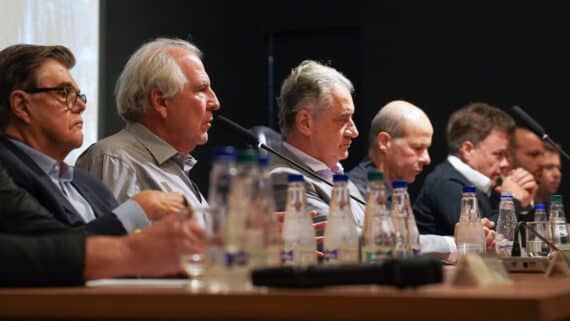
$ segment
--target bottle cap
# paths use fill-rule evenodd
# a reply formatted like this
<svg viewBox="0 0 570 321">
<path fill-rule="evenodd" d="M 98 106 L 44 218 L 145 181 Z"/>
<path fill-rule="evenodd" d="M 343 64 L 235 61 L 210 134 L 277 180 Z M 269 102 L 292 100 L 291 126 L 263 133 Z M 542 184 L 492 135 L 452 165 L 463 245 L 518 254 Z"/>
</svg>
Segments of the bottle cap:
<svg viewBox="0 0 570 321">
<path fill-rule="evenodd" d="M 465 193 L 475 193 L 476 191 L 476 190 L 475 186 L 469 185 L 467 185 L 463 187 L 462 192 Z"/>
<path fill-rule="evenodd" d="M 251 149 L 247 148 L 249 149 L 243 149 L 238 151 L 237 155 L 237 159 L 238 163 L 244 163 L 251 164 L 251 163 L 255 164 L 257 161 L 257 154 L 255 150 Z"/>
<path fill-rule="evenodd" d="M 407 188 L 407 181 L 403 180 L 394 180 L 392 183 L 392 188 Z"/>
<path fill-rule="evenodd" d="M 382 172 L 377 169 L 370 169 L 368 172 L 368 181 L 375 181 L 382 180 L 384 179 L 384 175 L 383 172 Z"/>
<path fill-rule="evenodd" d="M 229 159 L 230 160 L 235 160 L 236 158 L 236 149 L 230 146 L 219 146 L 214 149 L 214 159 L 225 158 Z"/>
<path fill-rule="evenodd" d="M 303 175 L 299 174 L 289 174 L 288 177 L 288 181 L 289 183 L 294 182 L 304 182 L 304 178 Z"/>
<path fill-rule="evenodd" d="M 508 192 L 501 192 L 500 197 L 501 199 L 504 198 L 512 199 L 512 193 Z"/>
<path fill-rule="evenodd" d="M 266 168 L 265 167 L 269 166 L 270 160 L 269 156 L 265 154 L 259 153 L 257 157 L 257 162 L 258 166 L 262 167 Z"/>
<path fill-rule="evenodd" d="M 333 177 L 333 182 L 348 182 L 348 176 L 344 174 L 334 174 Z"/>
<path fill-rule="evenodd" d="M 555 194 L 550 196 L 550 201 L 553 202 L 561 202 L 561 195 L 557 194 Z"/>
<path fill-rule="evenodd" d="M 545 204 L 541 203 L 537 203 L 536 205 L 535 203 L 535 211 L 538 210 L 545 210 Z"/>
</svg>

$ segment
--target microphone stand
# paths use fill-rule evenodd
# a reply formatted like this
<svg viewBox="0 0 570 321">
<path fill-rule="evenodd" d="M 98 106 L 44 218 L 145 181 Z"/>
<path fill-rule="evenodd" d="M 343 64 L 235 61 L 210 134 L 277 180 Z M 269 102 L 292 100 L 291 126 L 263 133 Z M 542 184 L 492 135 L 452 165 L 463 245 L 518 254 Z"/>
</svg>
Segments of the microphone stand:
<svg viewBox="0 0 570 321">
<path fill-rule="evenodd" d="M 538 134 L 538 135 L 542 140 L 547 142 L 569 161 L 570 161 L 570 155 L 565 152 L 560 145 L 556 144 L 549 136 L 541 125 L 529 115 L 521 108 L 516 105 L 512 107 L 512 111 L 520 117 L 534 132 Z"/>
<path fill-rule="evenodd" d="M 267 145 L 259 141 L 255 135 L 250 131 L 240 125 L 229 119 L 221 115 L 216 115 L 215 118 L 235 130 L 241 133 L 246 140 L 251 144 L 255 146 L 259 149 L 262 149 L 278 157 L 291 165 L 304 172 L 308 174 L 312 177 L 332 187 L 334 185 L 322 177 L 309 168 L 302 164 L 289 158 Z M 350 197 L 361 205 L 365 205 L 365 202 L 350 193 Z"/>
</svg>

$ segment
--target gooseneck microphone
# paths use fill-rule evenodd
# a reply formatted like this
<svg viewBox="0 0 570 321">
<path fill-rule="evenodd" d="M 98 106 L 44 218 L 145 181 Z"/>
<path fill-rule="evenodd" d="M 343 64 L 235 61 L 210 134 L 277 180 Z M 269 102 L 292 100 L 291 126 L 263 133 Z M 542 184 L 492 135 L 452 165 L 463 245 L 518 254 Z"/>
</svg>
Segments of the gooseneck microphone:
<svg viewBox="0 0 570 321">
<path fill-rule="evenodd" d="M 521 108 L 516 105 L 512 107 L 512 111 L 525 122 L 527 126 L 544 140 L 551 144 L 553 148 L 554 148 L 562 155 L 568 160 L 570 161 L 570 156 L 563 150 L 561 146 L 553 141 L 549 136 L 541 125 L 529 115 Z"/>
<path fill-rule="evenodd" d="M 259 149 L 262 149 L 278 157 L 286 162 L 292 166 L 308 174 L 312 177 L 330 186 L 333 186 L 333 184 L 322 177 L 315 172 L 311 169 L 304 165 L 296 161 L 291 159 L 267 145 L 259 141 L 256 135 L 249 130 L 240 125 L 224 116 L 220 115 L 215 115 L 214 119 L 218 121 L 225 126 L 231 129 L 240 135 L 244 140 L 250 144 L 255 146 Z M 365 202 L 353 195 L 349 195 L 352 199 L 365 206 Z"/>
</svg>

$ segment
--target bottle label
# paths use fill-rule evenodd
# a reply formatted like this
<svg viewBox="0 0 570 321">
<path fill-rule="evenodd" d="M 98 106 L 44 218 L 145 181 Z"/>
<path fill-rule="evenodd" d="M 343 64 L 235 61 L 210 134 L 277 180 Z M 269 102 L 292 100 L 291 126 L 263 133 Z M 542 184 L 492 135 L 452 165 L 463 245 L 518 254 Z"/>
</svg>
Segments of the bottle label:
<svg viewBox="0 0 570 321">
<path fill-rule="evenodd" d="M 325 261 L 334 261 L 338 260 L 339 256 L 339 251 L 338 249 L 335 249 L 331 250 L 325 250 L 324 253 L 325 257 Z"/>
<path fill-rule="evenodd" d="M 293 262 L 294 260 L 294 250 L 290 250 L 288 251 L 281 251 L 281 261 L 282 263 Z"/>
<path fill-rule="evenodd" d="M 236 253 L 231 253 L 227 252 L 225 255 L 225 266 L 227 267 L 240 266 L 244 266 L 248 265 L 249 257 L 247 253 L 243 251 L 240 251 Z"/>
</svg>

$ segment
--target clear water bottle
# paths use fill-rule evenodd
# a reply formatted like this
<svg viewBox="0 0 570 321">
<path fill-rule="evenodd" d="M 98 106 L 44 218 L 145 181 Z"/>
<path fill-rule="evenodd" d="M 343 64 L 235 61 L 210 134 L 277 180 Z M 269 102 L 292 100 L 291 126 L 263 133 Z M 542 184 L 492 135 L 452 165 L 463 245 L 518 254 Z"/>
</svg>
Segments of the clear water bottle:
<svg viewBox="0 0 570 321">
<path fill-rule="evenodd" d="M 473 186 L 464 186 L 462 192 L 461 207 L 460 216 L 457 228 L 457 243 L 458 255 L 461 257 L 470 253 L 475 253 L 484 254 L 486 249 L 486 244 L 484 228 L 480 221 L 480 216 L 476 194 L 476 188 Z"/>
<path fill-rule="evenodd" d="M 500 197 L 499 214 L 497 223 L 495 240 L 496 254 L 499 256 L 511 256 L 514 239 L 516 237 L 515 233 L 517 224 L 515 209 L 511 193 L 502 192 Z"/>
<path fill-rule="evenodd" d="M 551 195 L 550 199 L 549 218 L 550 231 L 552 240 L 555 245 L 560 245 L 568 243 L 568 233 L 565 214 L 562 201 L 561 195 Z"/>
<path fill-rule="evenodd" d="M 406 219 L 406 225 L 408 232 L 408 246 L 413 256 L 417 256 L 421 255 L 420 234 L 416 223 L 415 218 L 412 207 L 410 197 L 406 188 L 405 192 L 406 204 L 406 208 L 408 213 Z"/>
<path fill-rule="evenodd" d="M 286 206 L 282 232 L 283 243 L 282 262 L 287 265 L 306 265 L 317 263 L 315 232 L 312 225 L 312 220 L 306 208 L 306 195 L 304 179 L 302 175 L 296 174 L 290 174 L 288 177 L 288 186 Z"/>
<path fill-rule="evenodd" d="M 394 180 L 392 183 L 392 188 L 391 211 L 390 211 L 395 234 L 395 239 L 394 256 L 401 257 L 409 256 L 413 255 L 412 249 L 410 245 L 411 244 L 409 236 L 408 223 L 408 217 L 410 213 L 409 208 L 409 197 L 407 194 L 407 182 L 402 180 Z"/>
<path fill-rule="evenodd" d="M 225 249 L 226 281 L 230 289 L 237 290 L 250 287 L 249 276 L 250 259 L 259 260 L 263 250 L 263 225 L 261 220 L 251 225 L 247 224 L 250 215 L 258 216 L 256 212 L 251 210 L 251 204 L 253 203 L 254 191 L 259 174 L 257 164 L 257 155 L 255 151 L 251 149 L 239 150 L 237 156 L 237 171 L 232 182 L 229 197 L 229 205 L 225 229 Z"/>
<path fill-rule="evenodd" d="M 257 213 L 254 215 L 250 215 L 250 221 L 248 225 L 253 226 L 257 226 L 256 220 L 263 222 L 263 243 L 264 253 L 262 258 L 260 258 L 260 263 L 253 260 L 252 264 L 257 266 L 261 265 L 270 266 L 277 266 L 281 264 L 281 253 L 283 244 L 280 224 L 275 214 L 275 203 L 271 177 L 270 179 L 269 164 L 270 160 L 268 156 L 264 154 L 258 154 L 259 177 L 257 183 L 254 200 L 252 208 Z"/>
<path fill-rule="evenodd" d="M 229 205 L 229 198 L 231 186 L 236 173 L 236 150 L 232 147 L 219 147 L 214 150 L 213 161 L 213 165 L 210 174 L 210 181 L 208 198 L 209 210 L 211 215 L 210 220 L 206 221 L 206 231 L 209 237 L 209 243 L 205 250 L 205 274 L 208 286 L 213 291 L 223 291 L 227 290 L 225 278 L 226 266 L 225 243 L 225 228 Z"/>
<path fill-rule="evenodd" d="M 387 195 L 385 185 L 383 172 L 373 169 L 368 174 L 367 194 L 364 223 L 362 231 L 361 252 L 361 260 L 365 263 L 374 263 L 393 256 L 395 241 L 394 228 L 391 221 L 390 212 L 387 206 Z"/>
<path fill-rule="evenodd" d="M 547 222 L 546 208 L 544 203 L 536 203 L 534 209 L 534 221 L 537 222 Z"/>
<path fill-rule="evenodd" d="M 326 228 L 324 234 L 324 246 L 325 262 L 328 264 L 351 263 L 357 263 L 359 253 L 358 249 L 359 243 L 359 239 L 350 204 L 350 197 L 347 185 L 348 180 L 348 176 L 343 174 L 337 174 L 333 176 L 333 186 Z"/>
</svg>

